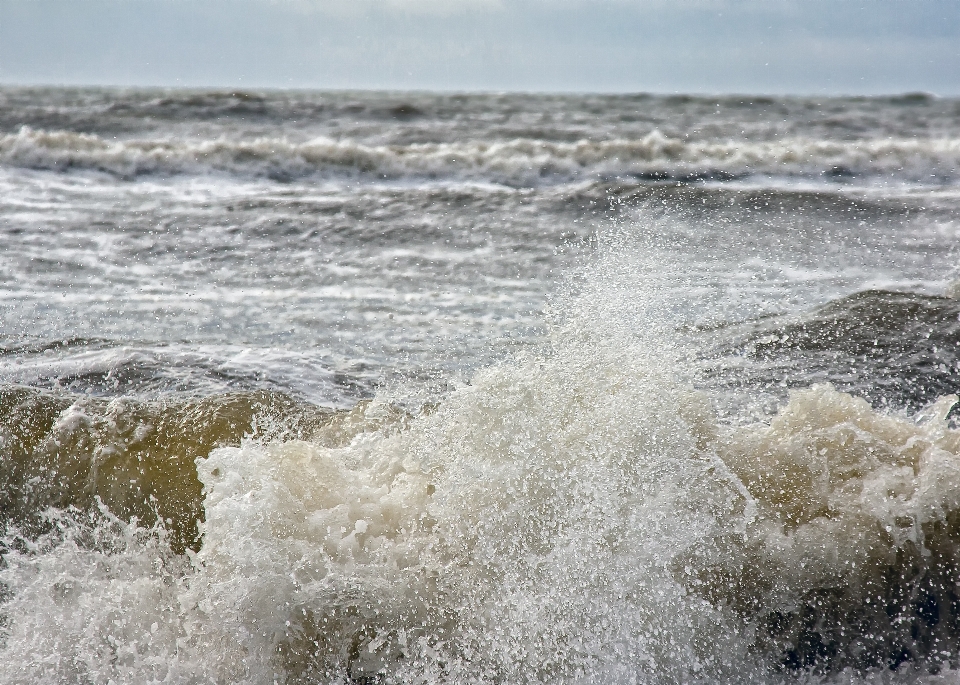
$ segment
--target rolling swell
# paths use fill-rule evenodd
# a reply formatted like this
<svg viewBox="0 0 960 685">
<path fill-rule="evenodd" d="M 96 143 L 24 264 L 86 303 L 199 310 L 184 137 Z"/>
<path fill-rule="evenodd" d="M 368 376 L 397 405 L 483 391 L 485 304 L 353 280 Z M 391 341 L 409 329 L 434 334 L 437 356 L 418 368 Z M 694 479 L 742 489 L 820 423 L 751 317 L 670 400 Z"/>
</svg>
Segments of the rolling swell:
<svg viewBox="0 0 960 685">
<path fill-rule="evenodd" d="M 400 412 L 389 412 L 377 419 L 365 418 L 366 401 L 351 411 L 328 410 L 296 401 L 278 392 L 235 392 L 197 399 L 148 401 L 129 398 L 103 399 L 48 392 L 22 386 L 0 387 L 0 443 L 5 458 L 0 463 L 0 508 L 3 525 L 14 525 L 24 532 L 41 530 L 47 509 L 94 511 L 101 505 L 124 521 L 135 517 L 141 526 L 165 526 L 174 552 L 200 548 L 198 525 L 203 519 L 203 494 L 194 463 L 218 447 L 239 446 L 243 440 L 311 439 L 324 444 L 340 444 L 358 430 L 401 419 Z"/>
<path fill-rule="evenodd" d="M 773 317 L 719 331 L 719 340 L 705 355 L 719 362 L 710 368 L 706 375 L 716 381 L 756 388 L 796 387 L 816 382 L 828 382 L 840 389 L 863 396 L 877 406 L 889 406 L 917 411 L 943 396 L 960 392 L 960 301 L 952 298 L 905 292 L 867 290 L 836 300 L 801 316 Z"/>
<path fill-rule="evenodd" d="M 222 173 L 285 180 L 314 177 L 327 178 L 417 179 L 450 178 L 527 185 L 545 182 L 627 177 L 649 180 L 727 180 L 756 174 L 795 177 L 830 178 L 895 174 L 904 180 L 948 182 L 955 179 L 960 159 L 960 142 L 956 138 L 839 140 L 797 138 L 755 142 L 737 141 L 691 141 L 666 136 L 657 129 L 639 138 L 565 142 L 532 138 L 518 138 L 489 142 L 431 142 L 380 145 L 344 139 L 320 137 L 303 142 L 267 137 L 238 140 L 225 137 L 196 141 L 141 138 L 109 140 L 95 134 L 21 127 L 17 132 L 0 135 L 0 165 L 56 171 L 84 170 L 102 172 L 129 179 L 147 175 Z"/>
</svg>

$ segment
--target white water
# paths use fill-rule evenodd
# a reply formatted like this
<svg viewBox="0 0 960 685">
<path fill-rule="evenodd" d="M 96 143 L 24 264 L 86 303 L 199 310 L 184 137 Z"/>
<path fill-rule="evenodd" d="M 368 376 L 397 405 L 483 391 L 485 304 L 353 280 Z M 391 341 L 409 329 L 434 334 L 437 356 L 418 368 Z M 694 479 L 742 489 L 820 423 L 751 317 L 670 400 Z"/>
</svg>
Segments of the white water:
<svg viewBox="0 0 960 685">
<path fill-rule="evenodd" d="M 493 141 L 397 144 L 373 144 L 322 137 L 300 142 L 279 138 L 182 140 L 148 139 L 109 140 L 93 134 L 23 127 L 16 133 L 0 135 L 0 165 L 47 170 L 91 170 L 132 178 L 142 174 L 225 173 L 256 177 L 298 178 L 302 177 L 451 178 L 527 185 L 545 179 L 570 180 L 656 174 L 670 176 L 755 175 L 818 177 L 825 175 L 893 176 L 919 182 L 955 180 L 960 162 L 960 139 L 953 137 L 900 138 L 887 137 L 850 140 L 786 137 L 773 141 L 714 140 L 694 141 L 665 136 L 659 129 L 633 139 L 564 142 L 520 139 Z"/>
<path fill-rule="evenodd" d="M 63 518 L 60 530 L 36 543 L 14 543 L 0 576 L 11 592 L 0 682 L 231 683 L 326 682 L 375 677 L 401 683 L 594 683 L 773 682 L 800 678 L 780 668 L 782 649 L 764 628 L 771 613 L 820 608 L 869 652 L 871 636 L 855 623 L 871 612 L 870 598 L 888 591 L 890 567 L 907 576 L 926 562 L 931 578 L 948 565 L 940 556 L 956 534 L 940 532 L 960 513 L 960 432 L 948 428 L 943 416 L 957 398 L 946 399 L 927 415 L 910 418 L 877 413 L 862 402 L 822 385 L 797 393 L 771 422 L 735 428 L 718 424 L 706 399 L 683 382 L 683 349 L 672 335 L 667 305 L 649 263 L 616 246 L 601 255 L 578 295 L 563 302 L 546 348 L 481 371 L 436 407 L 409 422 L 361 434 L 343 448 L 300 442 L 221 448 L 197 463 L 206 491 L 203 548 L 188 559 L 172 558 L 153 534 L 111 520 L 85 525 Z M 846 670 L 832 676 L 849 680 L 879 678 L 881 674 Z M 373 427 L 377 422 L 377 403 L 366 411 Z"/>
</svg>

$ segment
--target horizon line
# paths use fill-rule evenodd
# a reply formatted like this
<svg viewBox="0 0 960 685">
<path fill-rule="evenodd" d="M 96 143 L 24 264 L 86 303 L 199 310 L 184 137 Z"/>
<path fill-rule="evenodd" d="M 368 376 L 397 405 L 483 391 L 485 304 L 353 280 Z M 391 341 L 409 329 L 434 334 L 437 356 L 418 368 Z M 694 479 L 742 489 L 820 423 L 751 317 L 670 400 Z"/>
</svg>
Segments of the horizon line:
<svg viewBox="0 0 960 685">
<path fill-rule="evenodd" d="M 610 89 L 602 90 L 570 89 L 472 88 L 414 87 L 410 88 L 361 86 L 355 87 L 334 86 L 232 85 L 219 84 L 201 85 L 180 85 L 149 83 L 130 84 L 85 82 L 81 83 L 57 82 L 5 82 L 0 78 L 0 89 L 70 89 L 83 90 L 92 89 L 140 91 L 161 90 L 199 91 L 237 93 L 272 92 L 395 94 L 435 95 L 439 96 L 488 95 L 594 96 L 723 98 L 811 98 L 816 97 L 853 99 L 858 98 L 903 98 L 951 100 L 960 98 L 960 93 L 941 93 L 920 89 L 902 89 L 866 92 L 845 91 L 716 91 L 700 90 Z"/>
</svg>

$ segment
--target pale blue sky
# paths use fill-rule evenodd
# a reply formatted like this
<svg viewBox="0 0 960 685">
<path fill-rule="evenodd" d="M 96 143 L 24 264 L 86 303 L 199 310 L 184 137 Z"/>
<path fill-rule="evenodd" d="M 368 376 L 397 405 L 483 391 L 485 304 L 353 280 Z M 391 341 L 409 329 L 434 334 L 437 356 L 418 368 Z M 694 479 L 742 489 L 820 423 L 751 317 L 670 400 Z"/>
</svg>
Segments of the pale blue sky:
<svg viewBox="0 0 960 685">
<path fill-rule="evenodd" d="M 0 84 L 79 84 L 408 89 L 798 93 L 869 93 L 927 91 L 944 95 L 960 95 L 960 0 L 560 0 L 0 0 Z"/>
</svg>

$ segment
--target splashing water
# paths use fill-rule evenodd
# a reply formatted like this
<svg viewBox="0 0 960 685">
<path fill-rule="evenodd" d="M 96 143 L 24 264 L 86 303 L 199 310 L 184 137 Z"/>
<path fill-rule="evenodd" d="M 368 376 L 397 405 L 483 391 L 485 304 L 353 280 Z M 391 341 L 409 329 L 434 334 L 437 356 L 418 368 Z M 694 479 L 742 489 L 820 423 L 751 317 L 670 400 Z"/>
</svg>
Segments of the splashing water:
<svg viewBox="0 0 960 685">
<path fill-rule="evenodd" d="M 666 278 L 635 245 L 613 241 L 588 271 L 579 292 L 564 299 L 546 347 L 484 370 L 413 420 L 401 415 L 384 399 L 368 405 L 336 439 L 316 431 L 293 440 L 245 439 L 195 460 L 203 491 L 202 546 L 174 555 L 160 514 L 154 527 L 118 519 L 105 505 L 46 510 L 38 535 L 9 526 L 3 542 L 3 682 L 233 683 L 310 682 L 465 683 L 588 683 L 775 682 L 817 677 L 868 680 L 889 672 L 927 674 L 956 666 L 960 633 L 960 433 L 946 422 L 953 396 L 914 416 L 886 414 L 825 384 L 794 392 L 773 420 L 740 427 L 717 422 L 708 398 L 681 379 L 685 348 L 670 325 L 672 306 L 656 278 Z"/>
</svg>

